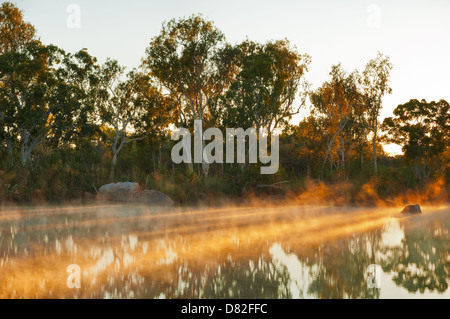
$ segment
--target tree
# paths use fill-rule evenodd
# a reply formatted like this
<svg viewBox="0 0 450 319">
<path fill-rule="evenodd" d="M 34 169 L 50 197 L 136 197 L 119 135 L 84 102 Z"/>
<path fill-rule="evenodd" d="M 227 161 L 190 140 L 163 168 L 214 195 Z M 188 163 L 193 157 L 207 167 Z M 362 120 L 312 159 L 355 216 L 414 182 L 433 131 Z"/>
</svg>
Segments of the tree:
<svg viewBox="0 0 450 319">
<path fill-rule="evenodd" d="M 85 108 L 81 106 L 84 100 L 83 95 L 83 82 L 88 81 L 89 71 L 93 67 L 94 60 L 85 52 L 81 51 L 74 55 L 67 54 L 62 50 L 52 45 L 46 46 L 37 41 L 30 42 L 21 52 L 8 52 L 0 55 L 0 118 L 4 137 L 11 157 L 15 146 L 20 147 L 20 155 L 22 166 L 28 163 L 34 150 L 47 142 L 57 146 L 64 144 L 70 139 L 77 122 Z"/>
<path fill-rule="evenodd" d="M 292 116 L 299 113 L 300 109 L 304 105 L 307 94 L 307 84 L 304 80 L 304 75 L 311 58 L 306 54 L 302 55 L 298 53 L 295 47 L 291 47 L 287 40 L 274 41 L 263 44 L 256 43 L 246 40 L 240 46 L 241 54 L 239 66 L 240 71 L 235 80 L 216 107 L 215 113 L 220 113 L 221 121 L 227 127 L 255 127 L 258 132 L 261 127 L 269 131 L 273 129 L 287 125 Z M 301 101 L 296 101 L 298 91 L 302 84 Z M 294 102 L 299 103 L 295 108 Z"/>
<path fill-rule="evenodd" d="M 374 170 L 376 175 L 378 171 L 376 146 L 378 135 L 378 119 L 382 105 L 382 97 L 386 94 L 391 94 L 392 90 L 389 86 L 389 76 L 393 66 L 388 56 L 378 53 L 377 57 L 369 61 L 363 73 L 362 83 L 363 87 L 369 115 L 369 122 L 373 135 L 372 141 Z"/>
<path fill-rule="evenodd" d="M 352 113 L 350 116 L 350 120 L 347 127 L 351 140 L 352 146 L 353 144 L 359 154 L 361 169 L 363 169 L 364 161 L 364 156 L 369 146 L 368 136 L 370 132 L 369 119 L 369 112 L 367 103 L 365 103 L 363 95 L 360 88 L 359 89 L 358 102 L 353 105 L 352 109 Z M 360 83 L 360 74 L 356 72 L 354 74 L 358 83 Z"/>
<path fill-rule="evenodd" d="M 60 102 L 71 106 L 65 122 L 67 125 L 58 127 L 52 135 L 49 145 L 53 149 L 60 149 L 78 141 L 79 138 L 90 137 L 99 131 L 98 125 L 95 121 L 94 94 L 98 79 L 96 76 L 99 68 L 96 58 L 90 55 L 85 48 L 73 54 L 69 53 L 65 53 L 61 62 L 55 72 L 59 87 L 58 93 L 61 97 Z"/>
<path fill-rule="evenodd" d="M 423 180 L 429 176 L 430 170 L 430 162 L 434 161 L 440 161 L 440 157 L 450 146 L 450 106 L 448 102 L 444 100 L 427 103 L 425 99 L 420 101 L 413 99 L 406 103 L 398 106 L 393 112 L 395 117 L 389 117 L 385 119 L 382 125 L 382 129 L 386 132 L 385 138 L 387 142 L 395 143 L 401 145 L 406 159 L 414 162 L 415 172 L 416 178 Z"/>
<path fill-rule="evenodd" d="M 39 147 L 47 143 L 50 147 L 59 148 L 69 144 L 75 135 L 84 133 L 89 122 L 88 113 L 92 111 L 89 101 L 90 86 L 93 80 L 92 74 L 95 67 L 95 58 L 91 57 L 84 49 L 74 54 L 67 54 L 62 50 L 52 45 L 47 46 L 35 39 L 35 28 L 30 24 L 23 21 L 22 12 L 11 3 L 7 2 L 2 4 L 0 12 L 0 132 L 7 150 L 10 166 L 13 160 L 15 148 L 19 148 L 22 166 L 28 163 L 33 152 Z"/>
<path fill-rule="evenodd" d="M 323 125 L 324 122 L 322 118 L 318 118 L 314 116 L 309 116 L 299 123 L 295 128 L 294 142 L 298 148 L 298 155 L 299 159 L 305 159 L 306 163 L 306 175 L 310 176 L 314 169 L 317 169 L 317 164 L 324 158 L 327 151 L 327 141 L 325 135 L 322 133 L 326 130 Z"/>
<path fill-rule="evenodd" d="M 23 12 L 10 2 L 4 2 L 0 8 L 0 54 L 11 52 L 18 52 L 24 50 L 28 43 L 34 40 L 36 32 L 34 27 L 30 23 L 23 21 Z"/>
<path fill-rule="evenodd" d="M 0 56 L 8 53 L 21 51 L 28 44 L 35 39 L 35 30 L 33 26 L 23 20 L 23 12 L 9 2 L 4 2 L 0 8 Z M 14 134 L 11 130 L 11 123 L 7 123 L 8 119 L 6 114 L 7 110 L 6 106 L 3 106 L 0 110 L 0 128 L 1 134 L 0 138 L 2 138 L 0 145 L 5 147 L 9 156 L 10 163 L 12 166 Z M 4 84 L 2 80 L 0 88 L 4 89 Z"/>
<path fill-rule="evenodd" d="M 143 63 L 158 80 L 161 85 L 168 91 L 173 100 L 177 100 L 179 104 L 179 114 L 187 120 L 200 120 L 203 127 L 210 117 L 209 110 L 210 104 L 231 84 L 237 69 L 235 63 L 237 50 L 225 42 L 224 35 L 210 22 L 199 15 L 170 21 L 164 24 L 160 34 L 153 38 L 147 50 Z M 203 173 L 207 174 L 208 165 L 203 158 Z M 205 142 L 203 140 L 202 151 Z"/>
<path fill-rule="evenodd" d="M 343 71 L 340 64 L 332 66 L 330 74 L 331 80 L 326 82 L 319 88 L 311 94 L 310 98 L 314 108 L 314 113 L 321 117 L 326 129 L 327 139 L 327 152 L 322 167 L 322 171 L 329 157 L 330 161 L 330 169 L 333 170 L 333 146 L 338 140 L 338 159 L 337 163 L 340 168 L 345 170 L 346 166 L 346 134 L 348 130 L 349 124 L 354 119 L 354 115 L 361 101 L 361 94 L 358 87 L 358 75 L 356 71 L 350 74 Z"/>
<path fill-rule="evenodd" d="M 124 70 L 117 61 L 108 59 L 99 71 L 99 83 L 96 102 L 100 117 L 101 122 L 112 127 L 114 132 L 112 147 L 112 161 L 110 171 L 110 179 L 114 181 L 114 172 L 118 156 L 124 145 L 136 141 L 143 140 L 149 134 L 168 125 L 173 118 L 173 104 L 170 99 L 165 97 L 156 87 L 150 77 L 150 76 L 136 70 L 131 71 L 127 76 L 125 80 L 121 80 Z"/>
</svg>

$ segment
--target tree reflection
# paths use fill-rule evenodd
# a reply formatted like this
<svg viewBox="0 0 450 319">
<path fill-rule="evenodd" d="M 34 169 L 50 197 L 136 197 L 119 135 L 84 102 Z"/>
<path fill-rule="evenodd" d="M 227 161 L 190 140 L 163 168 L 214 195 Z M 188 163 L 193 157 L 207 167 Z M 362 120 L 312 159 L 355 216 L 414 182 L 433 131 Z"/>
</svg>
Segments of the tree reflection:
<svg viewBox="0 0 450 319">
<path fill-rule="evenodd" d="M 286 267 L 282 265 L 276 265 L 272 260 L 268 260 L 264 255 L 258 259 L 256 263 L 251 260 L 248 262 L 239 262 L 228 261 L 219 268 L 205 285 L 205 294 L 210 298 L 240 298 L 248 299 L 255 298 L 259 299 L 292 298 L 292 294 L 289 287 L 290 277 Z"/>
<path fill-rule="evenodd" d="M 420 220 L 401 219 L 399 224 L 403 227 L 405 235 L 401 247 L 388 247 L 383 250 L 383 257 L 380 262 L 380 264 L 385 272 L 394 272 L 393 280 L 396 284 L 405 288 L 410 292 L 415 293 L 417 292 L 424 293 L 427 288 L 431 291 L 445 292 L 448 287 L 448 283 L 450 276 L 450 260 L 449 256 L 450 244 L 450 237 L 448 232 L 450 219 L 446 217 L 445 221 L 435 219 L 426 220 L 424 215 Z"/>
<path fill-rule="evenodd" d="M 390 274 L 395 284 L 411 293 L 431 291 L 444 292 L 448 289 L 450 266 L 449 252 L 450 248 L 449 228 L 450 216 L 444 215 L 438 217 L 432 214 L 391 220 L 382 229 L 378 228 L 344 237 L 326 239 L 318 235 L 308 242 L 298 233 L 282 234 L 276 238 L 265 241 L 239 242 L 220 249 L 210 249 L 206 234 L 196 237 L 191 234 L 172 236 L 139 236 L 141 231 L 153 230 L 157 225 L 131 220 L 127 223 L 96 223 L 77 228 L 82 221 L 99 218 L 96 214 L 76 214 L 60 229 L 64 216 L 50 215 L 52 224 L 41 227 L 43 216 L 19 221 L 0 221 L 0 296 L 33 298 L 49 296 L 72 298 L 190 298 L 286 299 L 297 297 L 332 298 L 378 298 L 387 285 L 383 283 L 381 289 L 367 287 L 367 267 L 372 264 L 380 265 L 385 273 Z M 84 269 L 81 289 L 71 290 L 66 287 L 66 266 L 73 263 L 79 264 Z M 179 253 L 169 259 L 170 251 Z"/>
<path fill-rule="evenodd" d="M 175 290 L 168 287 L 170 291 L 165 291 L 164 295 L 169 298 L 208 298 L 219 299 L 223 298 L 232 299 L 250 299 L 255 298 L 260 299 L 293 298 L 289 288 L 289 274 L 286 267 L 274 264 L 270 258 L 262 254 L 259 258 L 255 259 L 236 261 L 229 259 L 214 267 L 206 267 L 200 272 L 194 263 L 189 266 L 186 264 L 179 268 L 178 283 Z"/>
<path fill-rule="evenodd" d="M 99 291 L 95 292 L 88 297 L 95 298 L 105 296 L 116 298 L 132 297 L 137 298 L 166 298 L 195 299 L 199 298 L 216 299 L 288 299 L 293 297 L 289 287 L 290 275 L 285 266 L 274 263 L 270 256 L 263 254 L 256 258 L 235 261 L 230 258 L 218 264 L 205 266 L 201 261 L 181 261 L 151 274 L 138 271 L 120 280 L 113 280 L 119 278 L 109 278 Z M 145 282 L 132 281 L 130 277 L 141 277 Z"/>
<path fill-rule="evenodd" d="M 309 263 L 315 270 L 311 273 L 313 280 L 309 287 L 308 292 L 318 298 L 353 298 L 379 298 L 379 289 L 367 287 L 367 282 L 366 269 L 370 264 L 374 264 L 375 252 L 379 244 L 380 232 L 376 231 L 362 235 L 355 235 L 351 237 L 321 244 L 312 258 Z"/>
</svg>

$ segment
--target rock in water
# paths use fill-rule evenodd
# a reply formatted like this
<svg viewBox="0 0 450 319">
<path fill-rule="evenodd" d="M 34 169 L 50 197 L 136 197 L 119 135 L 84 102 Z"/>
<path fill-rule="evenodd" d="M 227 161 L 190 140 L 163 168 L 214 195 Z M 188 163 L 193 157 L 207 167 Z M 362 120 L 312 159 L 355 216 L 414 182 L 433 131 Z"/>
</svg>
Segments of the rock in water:
<svg viewBox="0 0 450 319">
<path fill-rule="evenodd" d="M 417 204 L 415 205 L 409 205 L 404 208 L 401 213 L 404 214 L 422 214 L 420 206 Z"/>
<path fill-rule="evenodd" d="M 171 206 L 175 203 L 174 202 L 170 197 L 165 194 L 155 190 L 143 190 L 138 192 L 133 195 L 133 200 L 134 202 L 146 204 L 154 206 Z"/>
<path fill-rule="evenodd" d="M 132 196 L 140 190 L 139 184 L 130 182 L 121 182 L 117 183 L 113 183 L 104 185 L 98 190 L 97 199 L 102 200 L 108 201 L 123 202 L 129 202 Z"/>
</svg>

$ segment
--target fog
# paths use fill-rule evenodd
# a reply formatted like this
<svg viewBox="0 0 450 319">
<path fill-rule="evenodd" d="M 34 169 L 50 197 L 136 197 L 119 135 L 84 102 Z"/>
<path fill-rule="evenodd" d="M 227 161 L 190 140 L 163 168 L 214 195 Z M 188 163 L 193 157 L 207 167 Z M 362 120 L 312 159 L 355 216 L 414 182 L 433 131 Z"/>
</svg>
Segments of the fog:
<svg viewBox="0 0 450 319">
<path fill-rule="evenodd" d="M 255 201 L 251 206 L 233 205 L 211 208 L 204 207 L 190 208 L 159 208 L 129 205 L 102 205 L 22 208 L 18 207 L 3 208 L 0 215 L 0 298 L 257 298 L 371 298 L 388 297 L 394 287 L 412 298 L 434 294 L 448 298 L 449 207 L 445 205 L 422 206 L 422 214 L 418 216 L 404 216 L 399 213 L 402 207 L 377 207 L 369 208 L 342 206 L 277 204 Z M 366 289 L 365 268 L 371 264 L 381 264 L 386 288 L 372 291 Z M 74 264 L 80 266 L 80 288 L 69 288 L 67 267 Z M 405 272 L 405 259 L 408 264 L 416 264 L 416 268 Z M 418 244 L 421 248 L 414 256 L 408 256 Z"/>
</svg>

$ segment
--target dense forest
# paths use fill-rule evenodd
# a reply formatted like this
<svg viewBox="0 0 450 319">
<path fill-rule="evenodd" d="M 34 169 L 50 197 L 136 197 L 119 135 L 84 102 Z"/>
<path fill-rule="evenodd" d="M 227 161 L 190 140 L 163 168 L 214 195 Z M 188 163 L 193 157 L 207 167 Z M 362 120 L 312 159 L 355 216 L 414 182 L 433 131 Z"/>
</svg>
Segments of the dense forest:
<svg viewBox="0 0 450 319">
<path fill-rule="evenodd" d="M 23 12 L 12 3 L 4 2 L 0 9 L 0 203 L 55 203 L 91 198 L 99 186 L 116 181 L 134 181 L 146 188 L 160 190 L 174 199 L 177 204 L 207 203 L 211 205 L 229 200 L 273 197 L 308 202 L 315 200 L 338 204 L 341 200 L 354 203 L 389 200 L 447 201 L 450 188 L 450 104 L 445 100 L 427 101 L 415 96 L 395 108 L 391 117 L 380 120 L 383 97 L 392 92 L 388 79 L 393 66 L 388 56 L 376 52 L 363 70 L 348 71 L 339 63 L 330 67 L 329 78 L 319 88 L 312 88 L 306 79 L 311 57 L 298 51 L 287 39 L 258 43 L 249 39 L 234 45 L 227 42 L 223 33 L 209 20 L 201 15 L 174 19 L 163 24 L 160 33 L 151 39 L 138 68 L 128 71 L 113 58 L 101 64 L 84 49 L 71 54 L 54 45 L 41 42 L 33 25 L 23 20 Z M 193 128 L 194 120 L 200 120 L 204 128 L 251 128 L 280 129 L 280 167 L 275 175 L 261 175 L 258 164 L 173 164 L 170 151 L 177 142 L 170 139 L 174 127 Z M 394 143 L 402 146 L 403 155 L 392 157 L 383 151 L 383 143 Z M 292 120 L 293 116 L 302 113 L 309 114 L 296 125 Z"/>
</svg>

